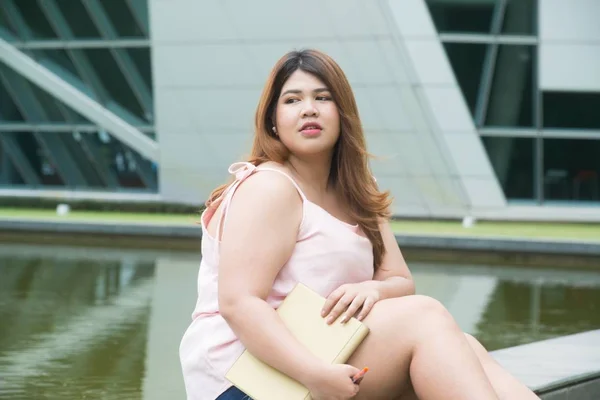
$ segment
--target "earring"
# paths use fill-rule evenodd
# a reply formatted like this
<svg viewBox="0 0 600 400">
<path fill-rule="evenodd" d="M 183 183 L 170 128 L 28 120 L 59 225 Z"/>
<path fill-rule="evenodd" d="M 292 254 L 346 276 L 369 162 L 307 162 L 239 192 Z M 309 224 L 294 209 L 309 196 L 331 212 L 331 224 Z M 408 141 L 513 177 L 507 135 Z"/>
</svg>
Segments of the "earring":
<svg viewBox="0 0 600 400">
<path fill-rule="evenodd" d="M 272 127 L 273 132 L 277 135 L 277 131 L 275 126 Z"/>
</svg>

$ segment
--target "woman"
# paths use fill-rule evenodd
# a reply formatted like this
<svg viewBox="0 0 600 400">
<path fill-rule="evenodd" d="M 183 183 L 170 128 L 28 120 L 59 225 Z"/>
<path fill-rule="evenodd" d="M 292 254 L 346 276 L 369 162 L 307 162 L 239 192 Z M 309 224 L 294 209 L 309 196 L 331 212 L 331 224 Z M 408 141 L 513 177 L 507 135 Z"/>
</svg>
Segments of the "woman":
<svg viewBox="0 0 600 400">
<path fill-rule="evenodd" d="M 198 299 L 192 322 L 181 342 L 180 353 L 188 399 L 242 399 L 248 397 L 224 379 L 225 373 L 245 348 L 263 361 L 309 387 L 313 399 L 386 399 L 409 398 L 430 399 L 519 399 L 536 398 L 534 394 L 499 367 L 475 339 L 465 336 L 442 305 L 431 298 L 415 295 L 412 278 L 388 224 L 390 200 L 387 193 L 379 192 L 369 170 L 364 136 L 351 88 L 343 72 L 331 58 L 315 50 L 287 53 L 275 66 L 266 84 L 256 112 L 254 144 L 249 162 L 234 164 L 230 169 L 236 180 L 213 191 L 202 216 L 203 238 L 202 247 L 203 257 L 198 280 Z M 370 333 L 345 365 L 327 365 L 306 352 L 281 322 L 275 310 L 297 282 L 302 282 L 328 299 L 321 315 L 330 323 L 342 314 L 345 320 L 354 314 L 370 328 Z M 366 365 L 371 370 L 358 386 L 349 378 Z"/>
</svg>

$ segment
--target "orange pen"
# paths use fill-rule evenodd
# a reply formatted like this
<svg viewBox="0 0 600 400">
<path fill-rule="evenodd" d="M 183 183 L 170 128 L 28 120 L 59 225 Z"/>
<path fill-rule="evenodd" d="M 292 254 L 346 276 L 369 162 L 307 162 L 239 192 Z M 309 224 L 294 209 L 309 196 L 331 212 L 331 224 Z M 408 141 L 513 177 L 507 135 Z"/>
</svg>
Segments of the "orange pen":
<svg viewBox="0 0 600 400">
<path fill-rule="evenodd" d="M 364 376 L 369 369 L 368 367 L 364 367 L 364 368 L 352 377 L 352 382 L 355 384 L 359 384 L 362 380 Z"/>
</svg>

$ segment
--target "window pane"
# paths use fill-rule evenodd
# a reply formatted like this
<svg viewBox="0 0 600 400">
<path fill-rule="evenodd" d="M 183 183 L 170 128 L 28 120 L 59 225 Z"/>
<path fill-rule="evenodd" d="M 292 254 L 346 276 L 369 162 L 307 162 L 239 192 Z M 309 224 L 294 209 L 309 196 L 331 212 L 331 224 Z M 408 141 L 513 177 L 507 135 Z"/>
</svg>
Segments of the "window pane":
<svg viewBox="0 0 600 400">
<path fill-rule="evenodd" d="M 436 27 L 439 32 L 466 32 L 489 33 L 491 29 L 491 23 L 496 0 L 467 1 L 461 0 L 427 0 L 433 21 Z"/>
<path fill-rule="evenodd" d="M 10 33 L 15 36 L 18 36 L 17 32 L 13 29 L 12 25 L 9 23 L 10 19 L 6 14 L 5 8 L 1 7 L 0 8 L 0 29 L 2 28 L 6 30 Z"/>
<path fill-rule="evenodd" d="M 56 121 L 60 122 L 65 121 L 68 123 L 81 124 L 87 124 L 94 125 L 91 121 L 71 108 L 59 99 L 49 94 L 42 92 L 42 97 L 44 97 L 44 104 L 48 104 L 55 113 L 58 112 Z"/>
<path fill-rule="evenodd" d="M 2 146 L 1 139 L 0 141 L 0 185 L 22 185 L 25 183 L 16 167 L 14 165 L 9 156 L 5 150 Z M 1 136 L 5 133 L 0 133 Z"/>
<path fill-rule="evenodd" d="M 7 91 L 3 84 L 2 80 L 0 78 L 0 120 L 15 122 L 20 122 L 25 121 L 20 111 L 15 103 Z"/>
<path fill-rule="evenodd" d="M 32 90 L 37 101 L 42 108 L 43 113 L 41 122 L 65 122 L 64 116 L 61 112 L 57 105 L 55 98 L 43 90 L 32 84 L 30 86 Z M 33 111 L 37 113 L 37 110 L 33 110 Z"/>
<path fill-rule="evenodd" d="M 142 109 L 134 95 L 132 90 L 112 55 L 110 51 L 105 49 L 91 49 L 89 50 L 84 50 L 99 77 L 103 83 L 106 89 L 114 100 L 132 113 L 140 118 L 145 119 Z"/>
<path fill-rule="evenodd" d="M 36 0 L 19 0 L 13 2 L 18 9 L 31 32 L 34 38 L 45 39 L 52 39 L 57 38 L 56 34 L 40 8 Z"/>
<path fill-rule="evenodd" d="M 535 47 L 522 45 L 500 45 L 494 71 L 492 87 L 488 104 L 488 109 L 485 122 L 485 126 L 509 126 L 530 127 L 534 126 L 534 114 L 533 109 L 535 92 L 533 87 L 534 83 L 533 76 Z"/>
<path fill-rule="evenodd" d="M 33 50 L 32 52 L 34 56 L 39 62 L 43 63 L 43 61 L 47 60 L 58 66 L 74 76 L 80 78 L 76 69 L 71 60 L 67 54 L 65 50 L 59 49 L 53 49 L 49 50 Z"/>
<path fill-rule="evenodd" d="M 113 25 L 120 37 L 144 37 L 143 33 L 138 26 L 127 4 L 122 0 L 116 1 L 103 1 L 102 4 Z"/>
<path fill-rule="evenodd" d="M 472 114 L 474 116 L 477 100 L 487 45 L 481 44 L 444 43 L 447 54 L 459 84 Z"/>
<path fill-rule="evenodd" d="M 600 197 L 599 177 L 600 173 L 600 140 L 574 139 L 544 139 L 544 197 L 548 200 L 563 200 L 598 201 Z"/>
<path fill-rule="evenodd" d="M 482 140 L 497 177 L 503 189 L 505 196 L 509 199 L 534 199 L 534 175 L 535 153 L 534 138 L 500 137 L 483 137 Z"/>
<path fill-rule="evenodd" d="M 76 38 L 100 38 L 101 36 L 91 19 L 85 7 L 80 0 L 75 1 L 71 0 L 55 0 L 73 33 Z"/>
<path fill-rule="evenodd" d="M 564 128 L 587 129 L 600 129 L 600 93 L 568 92 L 544 92 L 543 97 L 543 126 L 549 128 Z"/>
<path fill-rule="evenodd" d="M 94 124 L 85 117 L 80 114 L 67 106 L 63 103 L 58 100 L 55 100 L 59 103 L 63 105 L 63 109 L 66 114 L 66 118 L 69 123 L 82 124 L 89 124 L 93 125 Z"/>
<path fill-rule="evenodd" d="M 29 132 L 21 132 L 17 137 L 17 142 L 25 156 L 28 160 L 31 166 L 38 175 L 42 184 L 50 186 L 60 186 L 64 184 L 57 169 L 44 148 L 40 146 L 33 133 Z"/>
<path fill-rule="evenodd" d="M 98 148 L 102 158 L 98 161 L 109 167 L 117 177 L 120 187 L 136 189 L 145 189 L 145 185 L 140 178 L 138 171 L 140 167 L 137 163 L 132 149 L 110 136 L 105 131 L 101 131 L 93 136 L 94 142 Z M 156 174 L 156 170 L 152 171 Z"/>
<path fill-rule="evenodd" d="M 152 84 L 151 63 L 150 52 L 150 48 L 141 47 L 139 48 L 132 48 L 126 49 L 135 64 L 148 88 L 152 89 L 153 85 Z"/>
<path fill-rule="evenodd" d="M 59 133 L 55 132 L 49 132 L 45 135 L 58 135 L 63 145 L 76 167 L 82 175 L 85 181 L 85 188 L 106 188 L 100 176 L 90 159 L 91 155 L 87 153 L 81 143 L 81 133 L 63 132 Z"/>
<path fill-rule="evenodd" d="M 502 33 L 524 35 L 536 35 L 537 1 L 535 0 L 508 0 L 505 14 L 503 20 Z"/>
</svg>

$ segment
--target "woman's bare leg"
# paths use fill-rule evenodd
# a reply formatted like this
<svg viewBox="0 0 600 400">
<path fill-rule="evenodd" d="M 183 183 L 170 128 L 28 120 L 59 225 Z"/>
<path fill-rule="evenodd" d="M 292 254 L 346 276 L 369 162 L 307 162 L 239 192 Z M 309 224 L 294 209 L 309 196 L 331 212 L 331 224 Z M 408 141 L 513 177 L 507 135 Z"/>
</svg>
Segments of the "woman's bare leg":
<svg viewBox="0 0 600 400">
<path fill-rule="evenodd" d="M 508 399 L 522 400 L 539 399 L 529 388 L 519 381 L 500 365 L 488 352 L 479 341 L 469 334 L 465 334 L 470 345 L 476 354 L 499 398 L 503 400 Z"/>
<path fill-rule="evenodd" d="M 531 390 L 509 373 L 497 363 L 479 341 L 470 334 L 465 335 L 471 347 L 475 352 L 499 398 L 503 400 L 519 400 L 540 399 Z M 402 400 L 419 400 L 412 387 L 399 399 Z"/>
<path fill-rule="evenodd" d="M 350 359 L 349 363 L 359 368 L 366 366 L 370 369 L 367 375 L 361 383 L 357 399 L 397 399 L 411 389 L 411 384 L 419 398 L 423 400 L 450 399 L 463 400 L 471 399 L 476 400 L 497 399 L 495 392 L 469 342 L 447 310 L 437 301 L 429 297 L 417 295 L 385 300 L 377 303 L 364 321 L 371 331 L 365 340 Z"/>
</svg>

